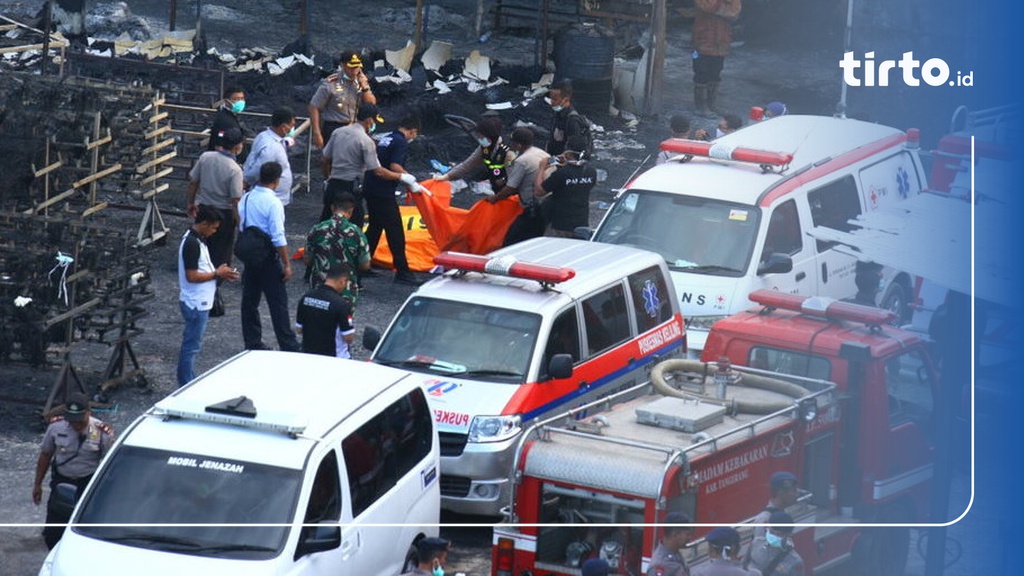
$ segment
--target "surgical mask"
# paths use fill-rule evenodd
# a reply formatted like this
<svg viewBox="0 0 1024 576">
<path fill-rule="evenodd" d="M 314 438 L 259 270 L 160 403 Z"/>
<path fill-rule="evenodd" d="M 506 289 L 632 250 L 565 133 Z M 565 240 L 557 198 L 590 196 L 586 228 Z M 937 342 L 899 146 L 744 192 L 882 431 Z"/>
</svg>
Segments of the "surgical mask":
<svg viewBox="0 0 1024 576">
<path fill-rule="evenodd" d="M 782 548 L 784 543 L 784 538 L 774 534 L 769 530 L 765 535 L 766 543 L 771 547 Z"/>
<path fill-rule="evenodd" d="M 724 133 L 720 128 L 716 128 L 716 132 L 715 139 L 720 138 L 725 135 L 725 131 Z"/>
<path fill-rule="evenodd" d="M 231 111 L 236 114 L 238 114 L 244 111 L 246 104 L 245 100 L 239 100 L 231 104 Z"/>
<path fill-rule="evenodd" d="M 444 576 L 445 572 L 442 566 L 438 563 L 434 567 L 432 571 L 432 576 Z"/>
<path fill-rule="evenodd" d="M 294 137 L 297 131 L 297 127 L 293 127 L 286 133 L 285 137 Z"/>
<path fill-rule="evenodd" d="M 367 132 L 370 134 L 374 133 L 377 127 L 377 125 L 376 123 L 372 123 L 368 129 Z"/>
<path fill-rule="evenodd" d="M 551 107 L 553 111 L 557 113 L 558 112 L 562 111 L 564 108 L 564 106 L 560 105 L 552 105 Z"/>
<path fill-rule="evenodd" d="M 483 138 L 478 138 L 478 143 L 481 147 L 485 148 L 490 147 L 491 143 L 490 139 L 481 137 Z"/>
</svg>

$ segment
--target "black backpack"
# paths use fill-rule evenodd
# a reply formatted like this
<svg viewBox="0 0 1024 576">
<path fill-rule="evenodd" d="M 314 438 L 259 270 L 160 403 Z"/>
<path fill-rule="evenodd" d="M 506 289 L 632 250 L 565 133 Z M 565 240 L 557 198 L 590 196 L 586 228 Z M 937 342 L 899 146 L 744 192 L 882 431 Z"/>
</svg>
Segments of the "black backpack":
<svg viewBox="0 0 1024 576">
<path fill-rule="evenodd" d="M 575 130 L 570 130 L 568 126 L 574 125 L 584 137 L 586 141 L 585 153 L 583 159 L 592 159 L 593 151 L 593 131 L 592 129 L 593 123 L 585 116 L 574 109 L 569 114 L 566 123 L 567 139 L 569 132 L 575 132 Z"/>
</svg>

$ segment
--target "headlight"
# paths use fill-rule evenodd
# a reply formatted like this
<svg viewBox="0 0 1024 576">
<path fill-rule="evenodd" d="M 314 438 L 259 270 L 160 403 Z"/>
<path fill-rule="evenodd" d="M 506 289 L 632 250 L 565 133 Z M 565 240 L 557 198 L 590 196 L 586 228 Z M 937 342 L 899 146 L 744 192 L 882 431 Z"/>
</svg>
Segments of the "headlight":
<svg viewBox="0 0 1024 576">
<path fill-rule="evenodd" d="M 686 328 L 688 329 L 709 330 L 714 323 L 720 320 L 727 318 L 727 315 L 711 315 L 707 316 L 690 316 L 686 318 Z"/>
<path fill-rule="evenodd" d="M 521 429 L 521 417 L 517 415 L 507 415 L 503 416 L 475 416 L 470 424 L 467 441 L 476 443 L 497 442 L 514 437 Z"/>
</svg>

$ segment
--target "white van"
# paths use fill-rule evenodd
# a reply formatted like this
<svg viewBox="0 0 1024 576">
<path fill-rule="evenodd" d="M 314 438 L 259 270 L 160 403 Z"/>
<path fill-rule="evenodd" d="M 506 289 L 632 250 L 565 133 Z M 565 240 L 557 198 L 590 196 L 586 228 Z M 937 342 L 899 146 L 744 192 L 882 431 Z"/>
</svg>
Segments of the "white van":
<svg viewBox="0 0 1024 576">
<path fill-rule="evenodd" d="M 47 558 L 39 574 L 69 575 L 204 574 L 288 575 L 310 574 L 395 575 L 407 568 L 410 549 L 419 538 L 437 535 L 439 520 L 439 448 L 425 394 L 409 373 L 369 363 L 305 354 L 263 351 L 238 354 L 156 404 L 125 430 L 78 502 L 69 528 Z"/>
<path fill-rule="evenodd" d="M 430 400 L 441 441 L 441 506 L 459 513 L 497 516 L 508 501 L 514 449 L 521 430 L 534 422 L 647 380 L 650 369 L 658 359 L 685 354 L 684 323 L 663 258 L 653 252 L 562 238 L 534 238 L 483 256 L 445 252 L 434 259 L 449 272 L 426 283 L 408 298 L 383 336 L 368 327 L 363 344 L 373 351 L 372 361 L 414 371 Z"/>
<path fill-rule="evenodd" d="M 832 249 L 833 243 L 812 240 L 805 233 L 817 225 L 849 232 L 854 226 L 849 220 L 919 193 L 927 184 L 917 149 L 917 130 L 907 134 L 893 128 L 855 120 L 812 116 L 782 116 L 747 127 L 710 143 L 673 139 L 663 142 L 661 148 L 677 155 L 670 161 L 645 171 L 622 190 L 592 236 L 595 241 L 643 248 L 661 254 L 669 266 L 687 323 L 687 342 L 691 354 L 700 354 L 712 322 L 753 306 L 746 295 L 757 289 L 770 289 L 797 294 L 846 298 L 855 295 L 854 275 L 856 259 Z M 907 318 L 914 280 L 908 273 L 885 269 L 879 304 Z"/>
</svg>

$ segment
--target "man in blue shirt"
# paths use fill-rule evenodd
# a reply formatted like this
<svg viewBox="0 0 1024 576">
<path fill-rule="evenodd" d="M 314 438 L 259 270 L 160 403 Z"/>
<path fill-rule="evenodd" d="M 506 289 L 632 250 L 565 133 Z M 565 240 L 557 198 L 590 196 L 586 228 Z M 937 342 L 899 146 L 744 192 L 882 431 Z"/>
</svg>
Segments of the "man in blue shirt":
<svg viewBox="0 0 1024 576">
<path fill-rule="evenodd" d="M 255 137 L 243 169 L 245 182 L 251 186 L 258 182 L 260 168 L 264 163 L 272 161 L 277 162 L 282 168 L 282 174 L 279 183 L 274 192 L 284 207 L 290 203 L 293 178 L 287 152 L 288 140 L 295 126 L 296 121 L 294 112 L 290 108 L 281 107 L 274 110 L 271 117 L 271 124 L 262 132 Z"/>
<path fill-rule="evenodd" d="M 289 280 L 293 273 L 288 251 L 284 226 L 284 207 L 273 191 L 279 184 L 282 172 L 281 164 L 271 161 L 263 164 L 260 169 L 259 184 L 247 193 L 239 204 L 240 230 L 253 225 L 269 235 L 278 257 L 256 266 L 246 265 L 242 277 L 242 290 L 241 315 L 243 339 L 246 349 L 270 349 L 263 341 L 259 310 L 260 298 L 265 295 L 279 348 L 284 351 L 299 351 L 301 347 L 290 323 L 285 282 Z"/>
<path fill-rule="evenodd" d="M 405 239 L 404 228 L 396 195 L 397 181 L 381 178 L 372 171 L 367 171 L 364 177 L 363 190 L 369 221 L 366 233 L 370 248 L 371 257 L 375 253 L 382 231 L 386 234 L 388 245 L 391 252 L 396 273 L 393 281 L 400 284 L 417 285 L 421 283 L 412 272 L 409 267 L 405 251 Z M 397 130 L 383 135 L 377 143 L 376 152 L 380 165 L 396 173 L 406 173 L 404 167 L 408 151 L 408 144 L 418 136 L 421 126 L 418 117 L 408 116 L 401 121 Z"/>
</svg>

